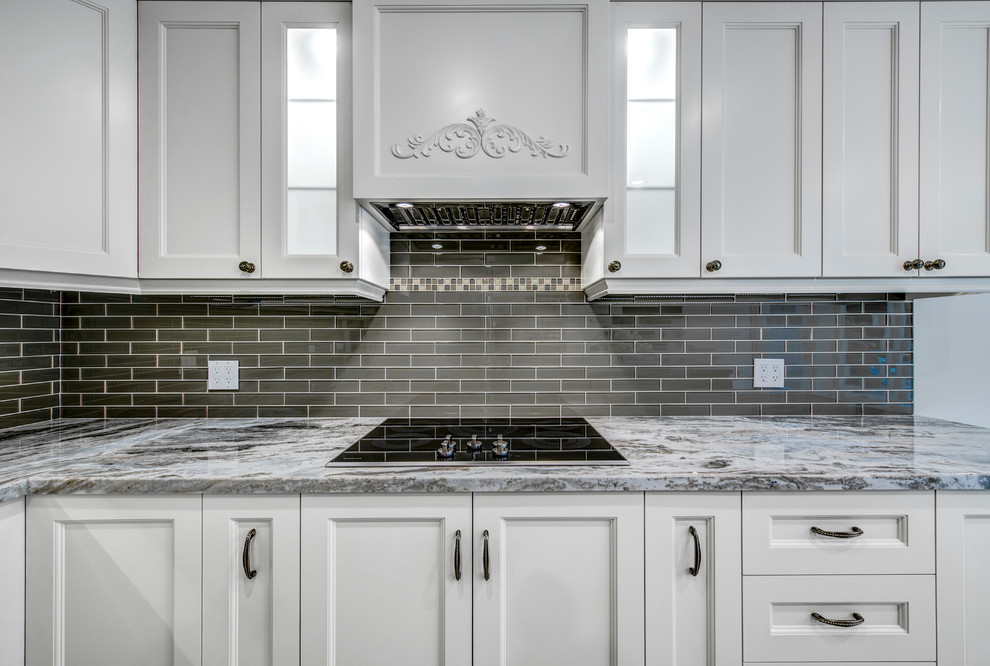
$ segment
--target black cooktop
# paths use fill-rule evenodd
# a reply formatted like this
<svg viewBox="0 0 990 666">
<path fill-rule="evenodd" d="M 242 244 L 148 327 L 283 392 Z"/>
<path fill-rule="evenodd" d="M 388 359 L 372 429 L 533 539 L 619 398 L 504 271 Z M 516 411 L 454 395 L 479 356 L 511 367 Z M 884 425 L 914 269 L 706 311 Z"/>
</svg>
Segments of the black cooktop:
<svg viewBox="0 0 990 666">
<path fill-rule="evenodd" d="M 326 466 L 375 466 L 554 465 L 629 465 L 628 461 L 583 418 L 422 419 L 402 419 L 392 418 L 385 421 L 329 462 Z"/>
</svg>

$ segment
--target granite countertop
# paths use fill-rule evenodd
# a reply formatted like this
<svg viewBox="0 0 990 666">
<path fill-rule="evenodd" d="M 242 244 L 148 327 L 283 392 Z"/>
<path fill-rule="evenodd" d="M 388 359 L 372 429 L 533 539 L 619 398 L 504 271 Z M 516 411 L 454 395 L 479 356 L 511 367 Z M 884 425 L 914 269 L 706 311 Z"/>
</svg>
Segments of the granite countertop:
<svg viewBox="0 0 990 666">
<path fill-rule="evenodd" d="M 67 419 L 0 431 L 0 502 L 35 493 L 269 493 L 380 492 L 746 490 L 990 489 L 990 430 L 922 417 L 904 417 L 706 418 L 593 418 L 588 420 L 632 463 L 628 466 L 593 466 L 581 467 L 325 468 L 328 460 L 373 428 L 382 419 L 345 419 L 99 420 Z"/>
</svg>

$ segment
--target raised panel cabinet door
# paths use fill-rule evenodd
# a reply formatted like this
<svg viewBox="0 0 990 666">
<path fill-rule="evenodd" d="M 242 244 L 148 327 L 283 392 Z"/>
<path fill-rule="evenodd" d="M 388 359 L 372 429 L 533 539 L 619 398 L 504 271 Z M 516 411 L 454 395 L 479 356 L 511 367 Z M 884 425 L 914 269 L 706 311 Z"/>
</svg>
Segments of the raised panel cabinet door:
<svg viewBox="0 0 990 666">
<path fill-rule="evenodd" d="M 605 255 L 606 264 L 618 260 L 620 268 L 605 275 L 612 277 L 695 277 L 699 276 L 700 237 L 701 83 L 701 3 L 649 3 L 625 2 L 611 4 L 613 20 L 613 112 L 615 131 L 613 146 L 613 191 L 603 210 Z"/>
<path fill-rule="evenodd" d="M 990 2 L 923 2 L 921 12 L 921 122 L 920 256 L 928 265 L 920 274 L 932 276 L 989 276 L 990 272 L 990 130 L 987 120 L 990 106 Z"/>
<path fill-rule="evenodd" d="M 645 509 L 646 539 L 646 666 L 711 666 L 740 663 L 742 659 L 742 641 L 739 615 L 741 608 L 741 555 L 740 540 L 741 502 L 739 493 L 647 493 Z"/>
<path fill-rule="evenodd" d="M 395 495 L 302 496 L 301 603 L 301 663 L 306 666 L 373 664 L 377 666 L 435 666 L 471 663 L 471 496 L 467 494 Z"/>
<path fill-rule="evenodd" d="M 137 277 L 137 165 L 136 3 L 131 0 L 6 0 L 0 4 L 0 88 L 3 92 L 0 126 L 0 268 L 107 276 Z"/>
<path fill-rule="evenodd" d="M 938 632 L 937 639 L 939 663 L 957 666 L 974 666 L 985 663 L 990 650 L 990 603 L 990 569 L 987 565 L 987 554 L 990 550 L 990 495 L 984 491 L 938 491 L 936 496 L 937 544 L 937 568 L 936 572 Z"/>
<path fill-rule="evenodd" d="M 566 664 L 570 666 L 639 666 L 644 663 L 643 493 L 550 493 L 544 494 L 476 494 L 474 500 L 474 666 L 543 666 L 547 664 Z"/>
<path fill-rule="evenodd" d="M 0 580 L 0 645 L 4 646 L 0 653 L 0 666 L 25 666 L 24 645 L 25 619 L 24 599 L 25 595 L 25 500 L 22 498 L 0 504 L 0 566 L 3 576 Z"/>
<path fill-rule="evenodd" d="M 262 177 L 263 237 L 261 274 L 266 278 L 346 278 L 358 275 L 340 267 L 344 260 L 362 267 L 358 257 L 358 225 L 351 184 L 351 75 L 350 2 L 301 2 L 297 3 L 262 3 Z"/>
<path fill-rule="evenodd" d="M 206 496 L 203 500 L 203 659 L 205 664 L 235 664 L 239 666 L 279 666 L 299 663 L 299 538 L 300 496 L 251 495 L 247 496 Z"/>
<path fill-rule="evenodd" d="M 196 496 L 32 496 L 27 499 L 26 634 L 27 663 L 33 666 L 51 665 L 150 666 L 195 666 L 201 663 L 202 499 Z"/>
<path fill-rule="evenodd" d="M 830 2 L 824 4 L 823 183 L 823 274 L 829 277 L 853 277 L 917 275 L 913 262 L 918 256 L 918 88 L 920 7 L 918 2 L 878 2 L 856 3 Z"/>
<path fill-rule="evenodd" d="M 822 4 L 812 2 L 732 3 L 712 2 L 703 4 L 702 269 L 703 277 L 812 277 L 821 275 L 821 186 Z"/>
<path fill-rule="evenodd" d="M 140 278 L 248 278 L 260 276 L 260 149 L 261 137 L 260 2 L 141 2 L 138 11 L 140 44 L 139 65 L 140 181 Z M 240 268 L 242 262 L 254 264 L 253 273 Z"/>
</svg>

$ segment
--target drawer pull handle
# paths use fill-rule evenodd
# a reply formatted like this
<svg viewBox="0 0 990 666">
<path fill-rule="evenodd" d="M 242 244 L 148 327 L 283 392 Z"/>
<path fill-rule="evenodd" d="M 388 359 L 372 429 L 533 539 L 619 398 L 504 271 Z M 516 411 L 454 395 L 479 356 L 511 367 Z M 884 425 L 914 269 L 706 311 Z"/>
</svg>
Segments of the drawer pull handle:
<svg viewBox="0 0 990 666">
<path fill-rule="evenodd" d="M 688 571 L 691 576 L 697 576 L 700 572 L 702 557 L 700 538 L 697 531 L 694 526 L 689 526 L 689 534 L 693 537 L 694 545 L 694 566 L 688 568 Z"/>
<path fill-rule="evenodd" d="M 839 532 L 823 530 L 817 527 L 813 526 L 810 529 L 812 533 L 822 536 L 843 539 L 847 539 L 859 537 L 864 534 L 863 530 L 855 526 L 851 527 L 849 531 L 845 532 Z"/>
<path fill-rule="evenodd" d="M 256 534 L 256 529 L 251 529 L 247 534 L 244 544 L 242 555 L 242 565 L 245 575 L 249 580 L 255 578 L 257 574 L 257 571 L 251 567 L 249 550 L 252 541 Z"/>
<path fill-rule="evenodd" d="M 484 529 L 483 536 L 483 560 L 484 578 L 487 582 L 490 578 L 490 570 L 489 547 L 489 531 Z"/>
<path fill-rule="evenodd" d="M 460 549 L 461 541 L 461 531 L 457 530 L 455 533 L 454 565 L 455 580 L 459 581 L 461 578 L 461 553 Z"/>
<path fill-rule="evenodd" d="M 861 625 L 865 622 L 865 618 L 858 613 L 852 613 L 853 620 L 834 620 L 824 617 L 816 612 L 812 612 L 811 617 L 817 622 L 836 627 L 853 627 Z"/>
</svg>

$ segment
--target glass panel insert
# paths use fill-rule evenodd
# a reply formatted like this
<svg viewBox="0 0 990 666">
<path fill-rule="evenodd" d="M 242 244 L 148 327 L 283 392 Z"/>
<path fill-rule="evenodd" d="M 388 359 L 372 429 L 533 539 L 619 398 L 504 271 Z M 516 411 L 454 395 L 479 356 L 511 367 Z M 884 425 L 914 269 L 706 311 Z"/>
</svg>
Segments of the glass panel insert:
<svg viewBox="0 0 990 666">
<path fill-rule="evenodd" d="M 337 147 L 336 96 L 337 41 L 335 28 L 287 28 L 286 81 L 286 182 L 287 186 L 284 251 L 286 255 L 336 255 L 337 187 L 336 158 Z"/>
<path fill-rule="evenodd" d="M 627 138 L 626 253 L 632 255 L 677 254 L 677 212 L 676 179 L 678 124 L 677 89 L 677 30 L 673 28 L 632 28 L 627 30 L 627 101 L 626 134 Z"/>
</svg>

